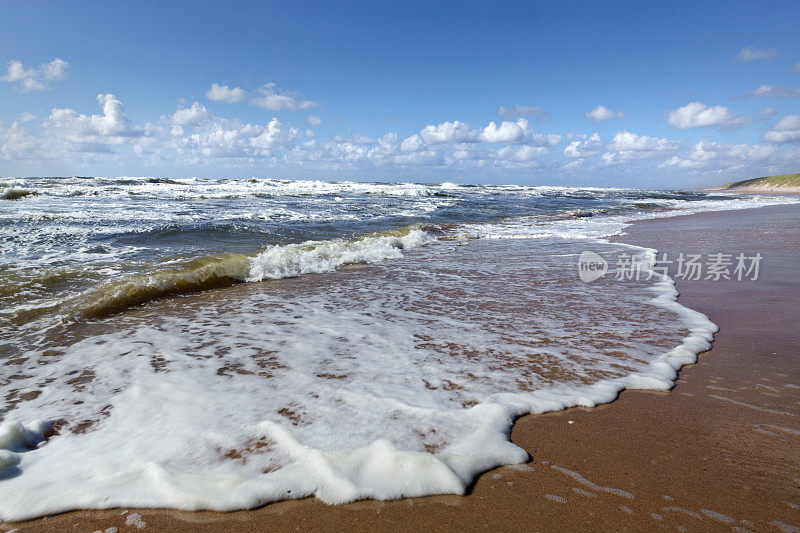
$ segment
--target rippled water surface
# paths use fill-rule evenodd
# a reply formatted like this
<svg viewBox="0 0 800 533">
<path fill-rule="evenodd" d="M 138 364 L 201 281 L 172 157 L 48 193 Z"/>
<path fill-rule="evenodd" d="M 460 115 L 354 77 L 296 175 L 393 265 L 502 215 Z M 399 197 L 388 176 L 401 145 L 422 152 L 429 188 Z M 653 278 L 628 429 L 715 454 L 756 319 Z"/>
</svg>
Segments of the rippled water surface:
<svg viewBox="0 0 800 533">
<path fill-rule="evenodd" d="M 581 251 L 652 253 L 605 241 L 634 219 L 705 210 L 740 208 L 792 201 L 780 198 L 717 196 L 700 193 L 545 187 L 303 182 L 267 180 L 158 180 L 150 178 L 46 178 L 0 180 L 0 364 L 0 519 L 18 519 L 70 509 L 141 505 L 197 509 L 236 509 L 313 494 L 329 502 L 463 491 L 474 475 L 493 466 L 524 461 L 528 455 L 507 440 L 512 422 L 520 414 L 612 401 L 623 387 L 669 389 L 677 369 L 708 347 L 715 326 L 702 315 L 679 305 L 670 279 L 656 275 L 637 281 L 604 278 L 588 285 L 577 278 L 576 261 Z"/>
</svg>

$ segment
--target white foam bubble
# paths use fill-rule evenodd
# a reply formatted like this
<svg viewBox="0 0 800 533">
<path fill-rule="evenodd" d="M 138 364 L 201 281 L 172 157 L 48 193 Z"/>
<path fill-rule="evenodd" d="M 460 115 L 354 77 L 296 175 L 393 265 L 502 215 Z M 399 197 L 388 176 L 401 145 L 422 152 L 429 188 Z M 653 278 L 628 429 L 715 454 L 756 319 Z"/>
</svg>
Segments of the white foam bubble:
<svg viewBox="0 0 800 533">
<path fill-rule="evenodd" d="M 337 272 L 335 284 L 240 285 L 227 297 L 202 297 L 160 302 L 138 312 L 96 323 L 99 331 L 61 349 L 58 357 L 46 359 L 32 351 L 18 373 L 29 376 L 0 387 L 0 393 L 41 391 L 37 397 L 19 403 L 3 426 L 4 434 L 20 435 L 18 422 L 44 417 L 64 421 L 61 433 L 42 444 L 18 451 L 14 474 L 0 483 L 0 518 L 21 519 L 79 508 L 147 506 L 224 510 L 248 508 L 276 500 L 314 495 L 331 504 L 363 498 L 385 499 L 439 493 L 461 494 L 477 474 L 504 464 L 524 463 L 529 455 L 508 440 L 513 422 L 520 415 L 611 401 L 625 387 L 670 388 L 677 368 L 707 347 L 713 326 L 703 316 L 678 306 L 670 280 L 621 286 L 583 284 L 565 259 L 581 243 L 533 247 L 508 240 L 476 241 L 466 246 L 446 242 L 433 247 L 409 248 L 404 256 L 363 270 Z M 395 236 L 379 236 L 374 243 L 380 258 L 395 248 Z M 592 490 L 615 490 L 593 484 Z"/>
<path fill-rule="evenodd" d="M 294 277 L 304 274 L 328 272 L 344 264 L 373 263 L 389 259 L 396 259 L 402 256 L 402 249 L 417 247 L 434 241 L 425 232 L 418 228 L 412 228 L 406 232 L 394 235 L 372 235 L 356 241 L 338 240 L 307 242 L 295 245 L 283 245 L 270 247 L 252 259 L 248 281 Z"/>
</svg>

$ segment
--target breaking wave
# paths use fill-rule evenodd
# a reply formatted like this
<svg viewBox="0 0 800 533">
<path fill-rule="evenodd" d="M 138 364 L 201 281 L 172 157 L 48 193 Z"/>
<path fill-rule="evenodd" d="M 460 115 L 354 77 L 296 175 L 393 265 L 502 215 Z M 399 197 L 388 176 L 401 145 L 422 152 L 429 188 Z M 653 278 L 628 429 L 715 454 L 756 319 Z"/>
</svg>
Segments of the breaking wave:
<svg viewBox="0 0 800 533">
<path fill-rule="evenodd" d="M 133 276 L 117 281 L 109 282 L 79 295 L 71 306 L 81 317 L 95 318 L 118 312 L 133 306 L 164 297 L 225 287 L 237 283 L 296 277 L 306 274 L 324 273 L 345 265 L 371 263 L 401 257 L 404 249 L 420 246 L 434 240 L 418 226 L 408 226 L 400 229 L 368 235 L 354 240 L 337 239 L 271 246 L 258 254 L 250 256 L 242 254 L 231 253 L 195 258 L 182 267 Z"/>
</svg>

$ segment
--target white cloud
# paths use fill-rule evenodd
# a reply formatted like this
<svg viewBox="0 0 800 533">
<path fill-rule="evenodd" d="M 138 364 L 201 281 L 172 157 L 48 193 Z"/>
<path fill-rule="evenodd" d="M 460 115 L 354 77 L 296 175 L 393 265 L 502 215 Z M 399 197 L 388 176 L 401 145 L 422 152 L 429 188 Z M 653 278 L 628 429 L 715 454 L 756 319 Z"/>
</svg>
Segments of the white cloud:
<svg viewBox="0 0 800 533">
<path fill-rule="evenodd" d="M 282 156 L 294 150 L 300 141 L 304 139 L 304 131 L 284 124 L 274 118 L 265 125 L 246 123 L 236 119 L 229 119 L 214 115 L 206 111 L 200 119 L 192 124 L 192 129 L 188 132 L 181 126 L 174 122 L 174 114 L 162 117 L 160 121 L 145 127 L 145 135 L 133 141 L 133 150 L 138 156 L 158 161 L 172 161 L 177 165 L 209 164 L 215 159 L 225 162 L 226 166 L 235 166 L 258 161 L 263 164 L 276 161 L 276 157 Z"/>
<path fill-rule="evenodd" d="M 592 120 L 597 123 L 615 118 L 618 119 L 623 119 L 625 115 L 624 111 L 614 111 L 602 105 L 598 105 L 590 111 L 585 113 L 585 117 Z"/>
<path fill-rule="evenodd" d="M 403 140 L 400 147 L 403 152 L 416 152 L 422 150 L 424 143 L 419 134 L 415 134 Z"/>
<path fill-rule="evenodd" d="M 737 56 L 738 61 L 747 62 L 761 60 L 766 60 L 774 58 L 778 53 L 778 48 L 758 49 L 752 46 L 749 46 L 741 50 Z"/>
<path fill-rule="evenodd" d="M 669 112 L 668 119 L 668 123 L 674 127 L 681 129 L 716 126 L 722 127 L 728 129 L 738 128 L 749 124 L 749 120 L 747 117 L 733 114 L 728 107 L 722 106 L 716 106 L 710 107 L 701 102 L 692 102 L 684 106 Z"/>
<path fill-rule="evenodd" d="M 39 160 L 49 157 L 42 149 L 42 140 L 27 128 L 25 124 L 27 121 L 21 116 L 19 120 L 13 122 L 9 128 L 4 129 L 2 123 L 0 123 L 0 160 L 18 161 L 21 160 L 30 160 L 34 159 Z"/>
<path fill-rule="evenodd" d="M 247 97 L 247 93 L 244 89 L 237 87 L 230 87 L 227 85 L 220 85 L 214 82 L 206 94 L 207 98 L 214 101 L 221 101 L 227 103 L 233 103 L 241 101 Z"/>
<path fill-rule="evenodd" d="M 530 133 L 528 136 L 528 142 L 536 146 L 546 147 L 550 147 L 559 145 L 562 140 L 562 136 L 559 134 L 552 134 Z"/>
<path fill-rule="evenodd" d="M 271 110 L 305 110 L 318 107 L 318 103 L 308 100 L 301 100 L 298 96 L 277 90 L 275 83 L 270 82 L 262 86 L 259 90 L 261 96 L 251 99 L 251 104 Z"/>
<path fill-rule="evenodd" d="M 494 122 L 490 122 L 479 135 L 478 140 L 489 143 L 517 143 L 522 141 L 529 127 L 527 120 L 521 119 L 516 122 L 503 121 L 499 126 Z"/>
<path fill-rule="evenodd" d="M 545 110 L 539 107 L 521 105 L 517 104 L 510 108 L 507 108 L 503 106 L 499 106 L 496 113 L 501 117 L 512 118 L 519 118 L 532 115 L 537 116 L 540 122 L 549 119 L 549 113 Z"/>
<path fill-rule="evenodd" d="M 768 159 L 777 152 L 777 147 L 770 145 L 726 144 L 720 144 L 704 140 L 696 143 L 685 153 L 674 156 L 659 165 L 661 168 L 670 166 L 685 169 L 701 169 L 722 168 L 727 169 L 740 168 L 750 163 L 762 162 Z"/>
<path fill-rule="evenodd" d="M 194 102 L 191 107 L 180 108 L 173 113 L 172 118 L 173 123 L 182 126 L 193 126 L 209 116 L 209 110 L 197 102 Z"/>
<path fill-rule="evenodd" d="M 526 119 L 490 122 L 479 128 L 457 120 L 430 125 L 404 139 L 393 131 L 378 135 L 350 134 L 325 138 L 306 127 L 309 117 L 299 116 L 299 128 L 275 118 L 260 124 L 217 116 L 198 102 L 188 101 L 151 123 L 135 126 L 127 117 L 122 103 L 111 94 L 97 95 L 101 113 L 82 114 L 68 108 L 54 109 L 44 122 L 22 113 L 11 126 L 0 124 L 0 158 L 4 161 L 27 161 L 28 166 L 47 160 L 56 165 L 71 163 L 80 165 L 113 164 L 121 169 L 136 165 L 170 168 L 239 169 L 245 171 L 304 170 L 324 176 L 326 172 L 361 172 L 375 177 L 413 175 L 421 177 L 447 176 L 449 172 L 478 179 L 511 175 L 506 171 L 537 168 L 537 175 L 559 176 L 568 169 L 582 168 L 593 173 L 605 165 L 616 165 L 615 174 L 631 176 L 636 165 L 648 172 L 674 173 L 683 176 L 734 169 L 741 174 L 744 165 L 752 171 L 789 168 L 800 156 L 796 147 L 765 143 L 758 145 L 720 145 L 705 140 L 690 146 L 670 140 L 620 130 L 610 141 L 595 133 L 591 135 L 567 135 L 567 145 L 561 150 L 550 149 L 561 144 L 562 135 L 534 132 Z M 765 141 L 800 142 L 800 115 L 790 115 L 773 126 L 765 136 Z"/>
<path fill-rule="evenodd" d="M 580 140 L 575 140 L 569 143 L 565 148 L 563 152 L 564 156 L 573 159 L 579 159 L 599 155 L 602 149 L 602 142 L 599 133 L 595 133 L 587 138 Z"/>
<path fill-rule="evenodd" d="M 18 115 L 18 119 L 17 120 L 21 123 L 29 122 L 36 119 L 37 118 L 34 114 L 27 112 L 23 112 Z"/>
<path fill-rule="evenodd" d="M 394 163 L 402 166 L 405 165 L 419 166 L 426 165 L 440 165 L 442 161 L 441 155 L 437 152 L 433 150 L 424 150 L 426 151 L 411 152 L 398 155 L 393 158 Z"/>
<path fill-rule="evenodd" d="M 475 128 L 461 121 L 446 122 L 436 125 L 428 125 L 419 132 L 403 141 L 401 147 L 402 151 L 420 151 L 425 144 L 432 145 L 454 143 L 477 143 L 526 144 L 544 147 L 559 145 L 561 141 L 561 136 L 557 134 L 544 134 L 533 132 L 527 120 L 522 117 L 515 122 L 504 121 L 499 124 L 491 122 L 483 129 Z"/>
<path fill-rule="evenodd" d="M 63 80 L 66 76 L 69 63 L 59 58 L 57 58 L 49 62 L 42 64 L 38 67 L 27 67 L 17 60 L 8 61 L 6 75 L 0 78 L 0 80 L 12 83 L 16 89 L 22 92 L 39 91 L 49 89 L 52 82 Z"/>
<path fill-rule="evenodd" d="M 475 142 L 477 139 L 477 133 L 471 126 L 457 120 L 452 122 L 445 122 L 438 125 L 428 125 L 420 131 L 419 136 L 427 143 L 433 144 L 438 143 L 465 142 Z"/>
<path fill-rule="evenodd" d="M 800 96 L 800 88 L 794 89 L 787 87 L 762 84 L 754 91 L 746 95 L 749 97 L 759 97 L 782 98 L 794 98 Z"/>
<path fill-rule="evenodd" d="M 617 133 L 607 148 L 613 151 L 641 151 L 645 152 L 654 151 L 661 151 L 673 148 L 678 144 L 674 141 L 671 141 L 665 138 L 656 138 L 638 134 L 627 131 L 622 131 Z"/>
<path fill-rule="evenodd" d="M 507 146 L 502 148 L 496 152 L 497 158 L 502 162 L 528 162 L 536 160 L 542 157 L 548 151 L 543 147 L 536 147 L 528 145 L 523 145 L 521 146 Z"/>
<path fill-rule="evenodd" d="M 69 108 L 54 108 L 47 120 L 47 124 L 55 135 L 57 140 L 68 142 L 73 150 L 88 152 L 108 151 L 109 146 L 124 144 L 131 138 L 141 136 L 143 132 L 132 129 L 131 122 L 125 114 L 124 105 L 112 94 L 98 94 L 97 99 L 103 114 L 95 115 L 88 115 L 80 114 Z"/>
<path fill-rule="evenodd" d="M 312 126 L 318 126 L 322 124 L 322 117 L 317 115 L 307 116 L 307 123 Z"/>
<path fill-rule="evenodd" d="M 677 150 L 680 143 L 664 138 L 656 138 L 627 131 L 622 131 L 617 133 L 612 140 L 606 147 L 607 151 L 601 157 L 604 164 L 614 164 L 651 159 L 657 157 L 661 157 L 666 153 Z"/>
<path fill-rule="evenodd" d="M 398 151 L 398 142 L 399 138 L 396 132 L 389 132 L 378 139 L 377 143 L 370 152 L 370 158 L 379 163 L 384 161 L 389 157 L 395 155 Z"/>
<path fill-rule="evenodd" d="M 778 123 L 774 125 L 765 133 L 763 137 L 765 141 L 782 143 L 789 142 L 800 142 L 800 114 L 798 115 L 788 115 L 781 119 Z"/>
<path fill-rule="evenodd" d="M 271 155 L 274 150 L 287 147 L 292 144 L 300 135 L 300 131 L 293 128 L 287 128 L 274 117 L 265 128 L 261 129 L 261 132 L 250 137 L 249 142 L 250 146 L 256 149 L 256 151 L 262 155 Z M 249 127 L 251 133 L 256 133 L 256 131 Z"/>
</svg>

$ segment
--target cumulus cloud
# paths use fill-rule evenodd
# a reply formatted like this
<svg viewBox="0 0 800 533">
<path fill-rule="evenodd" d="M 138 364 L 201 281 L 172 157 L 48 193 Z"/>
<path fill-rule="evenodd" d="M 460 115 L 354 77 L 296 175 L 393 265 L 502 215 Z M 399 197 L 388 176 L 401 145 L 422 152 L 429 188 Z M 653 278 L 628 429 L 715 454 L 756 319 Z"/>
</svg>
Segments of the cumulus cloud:
<svg viewBox="0 0 800 533">
<path fill-rule="evenodd" d="M 527 137 L 528 137 L 528 142 L 535 146 L 546 147 L 551 147 L 556 146 L 560 144 L 562 140 L 562 136 L 559 134 L 549 134 L 533 133 L 529 133 Z"/>
<path fill-rule="evenodd" d="M 292 128 L 287 128 L 279 121 L 275 117 L 256 135 L 251 136 L 247 143 L 259 153 L 266 155 L 271 155 L 274 150 L 286 147 L 294 142 L 300 135 L 299 131 Z M 253 130 L 252 133 L 257 133 Z"/>
<path fill-rule="evenodd" d="M 443 158 L 439 152 L 432 150 L 426 150 L 422 151 L 406 153 L 398 155 L 393 158 L 392 162 L 398 165 L 403 166 L 409 165 L 412 166 L 437 166 L 443 164 Z"/>
<path fill-rule="evenodd" d="M 477 139 L 477 131 L 467 124 L 457 120 L 452 122 L 446 122 L 436 125 L 428 125 L 420 131 L 419 136 L 423 141 L 430 144 L 460 142 L 475 142 Z"/>
<path fill-rule="evenodd" d="M 250 170 L 282 169 L 318 171 L 365 171 L 376 177 L 406 172 L 419 177 L 444 176 L 451 171 L 461 176 L 484 176 L 492 172 L 535 168 L 558 175 L 571 168 L 597 169 L 605 165 L 619 165 L 615 171 L 628 172 L 623 164 L 642 165 L 649 171 L 656 171 L 682 173 L 711 173 L 752 164 L 752 169 L 785 168 L 798 159 L 796 147 L 766 143 L 758 145 L 721 145 L 706 141 L 690 146 L 667 139 L 620 131 L 609 141 L 596 133 L 589 135 L 568 134 L 564 150 L 552 150 L 562 142 L 562 135 L 535 132 L 526 119 L 493 121 L 477 127 L 458 120 L 429 125 L 404 139 L 392 131 L 381 135 L 347 134 L 325 138 L 306 127 L 314 118 L 300 116 L 300 128 L 274 118 L 259 124 L 215 115 L 201 103 L 189 101 L 146 125 L 133 125 L 119 99 L 110 94 L 99 94 L 100 113 L 84 115 L 69 108 L 54 109 L 43 122 L 30 115 L 21 113 L 11 126 L 0 123 L 0 158 L 4 161 L 51 161 L 89 164 L 93 162 L 152 165 L 156 168 L 187 168 L 194 167 Z M 800 115 L 790 115 L 774 125 L 764 137 L 768 142 L 800 142 Z"/>
<path fill-rule="evenodd" d="M 534 161 L 546 154 L 547 150 L 543 147 L 538 147 L 527 145 L 520 146 L 507 146 L 502 148 L 495 153 L 498 160 L 502 162 L 511 162 L 522 163 Z"/>
<path fill-rule="evenodd" d="M 407 138 L 402 141 L 400 148 L 403 152 L 415 152 L 419 151 L 424 147 L 424 143 L 422 139 L 419 134 L 415 134 Z"/>
<path fill-rule="evenodd" d="M 20 116 L 18 120 L 13 122 L 10 127 L 4 128 L 2 123 L 0 123 L 0 160 L 16 161 L 36 159 L 39 160 L 48 158 L 48 154 L 42 150 L 42 140 L 26 127 L 27 117 Z M 32 115 L 24 113 L 22 115 Z"/>
<path fill-rule="evenodd" d="M 206 94 L 207 98 L 214 101 L 219 101 L 227 103 L 235 103 L 243 100 L 248 96 L 246 91 L 244 89 L 237 87 L 231 87 L 227 85 L 220 85 L 214 82 Z"/>
<path fill-rule="evenodd" d="M 40 91 L 45 90 L 50 88 L 52 82 L 60 81 L 66 78 L 69 63 L 59 58 L 57 58 L 49 62 L 36 67 L 27 67 L 21 62 L 16 60 L 9 61 L 7 65 L 7 72 L 5 76 L 0 77 L 0 80 L 14 84 L 14 87 L 21 92 Z"/>
<path fill-rule="evenodd" d="M 796 115 L 788 115 L 781 119 L 778 123 L 774 125 L 765 133 L 763 137 L 765 141 L 783 143 L 800 142 L 800 114 Z"/>
<path fill-rule="evenodd" d="M 515 169 L 541 166 L 550 147 L 560 144 L 562 139 L 561 135 L 536 133 L 532 130 L 527 119 L 521 118 L 514 121 L 491 122 L 483 128 L 478 128 L 458 120 L 429 125 L 398 143 L 396 134 L 392 144 L 383 143 L 368 152 L 368 157 L 374 161 L 379 155 L 390 151 L 394 154 L 391 159 L 392 164 L 401 166 L 412 165 L 420 165 L 469 168 L 500 168 Z M 356 143 L 357 136 L 348 142 Z M 388 159 L 381 160 L 386 163 Z"/>
<path fill-rule="evenodd" d="M 499 126 L 494 122 L 490 122 L 479 135 L 478 138 L 481 141 L 491 143 L 518 143 L 522 141 L 529 127 L 527 120 L 521 119 L 516 122 L 503 121 Z"/>
<path fill-rule="evenodd" d="M 97 94 L 97 100 L 103 114 L 87 115 L 81 114 L 69 108 L 57 108 L 52 110 L 47 120 L 47 124 L 57 136 L 57 138 L 73 145 L 75 150 L 88 152 L 99 151 L 107 151 L 109 146 L 124 144 L 128 138 L 141 136 L 143 132 L 132 129 L 131 122 L 126 115 L 123 104 L 112 94 L 101 94 Z"/>
<path fill-rule="evenodd" d="M 668 122 L 671 126 L 681 129 L 717 126 L 727 129 L 732 129 L 742 127 L 750 123 L 747 117 L 733 114 L 728 107 L 722 106 L 715 106 L 711 107 L 701 102 L 692 102 L 684 106 L 669 112 L 668 118 Z"/>
<path fill-rule="evenodd" d="M 579 159 L 599 155 L 602 150 L 602 142 L 599 133 L 595 133 L 590 136 L 591 137 L 574 140 L 567 145 L 563 152 L 564 156 L 573 159 Z"/>
<path fill-rule="evenodd" d="M 679 143 L 665 138 L 656 138 L 627 131 L 622 131 L 616 133 L 613 139 L 606 147 L 607 151 L 601 157 L 604 164 L 614 164 L 632 161 L 636 161 L 661 157 L 664 153 L 676 150 L 679 146 Z"/>
<path fill-rule="evenodd" d="M 585 113 L 585 117 L 592 120 L 596 123 L 602 122 L 614 118 L 619 119 L 623 119 L 626 114 L 622 111 L 614 111 L 602 105 L 599 105 Z"/>
<path fill-rule="evenodd" d="M 693 145 L 687 152 L 673 156 L 659 165 L 661 167 L 675 167 L 683 169 L 698 169 L 721 168 L 729 169 L 740 168 L 749 163 L 765 161 L 777 152 L 777 147 L 770 145 L 726 144 L 720 144 L 703 140 Z"/>
<path fill-rule="evenodd" d="M 537 117 L 540 122 L 549 119 L 549 113 L 545 110 L 539 107 L 516 104 L 513 107 L 507 108 L 503 106 L 499 106 L 496 112 L 499 116 L 509 118 L 520 118 L 530 116 L 532 115 Z"/>
<path fill-rule="evenodd" d="M 749 45 L 748 47 L 744 48 L 737 54 L 737 58 L 739 61 L 746 62 L 762 60 L 768 60 L 776 57 L 779 52 L 777 48 L 759 49 Z"/>
<path fill-rule="evenodd" d="M 800 96 L 800 88 L 794 89 L 787 87 L 762 84 L 754 91 L 746 95 L 749 97 L 759 97 L 782 98 L 794 98 Z"/>
<path fill-rule="evenodd" d="M 180 108 L 173 113 L 172 118 L 173 123 L 180 126 L 191 126 L 195 125 L 205 118 L 209 116 L 209 110 L 197 102 L 194 102 L 191 107 Z"/>
<path fill-rule="evenodd" d="M 676 143 L 665 138 L 656 138 L 638 134 L 627 131 L 622 131 L 617 133 L 607 148 L 614 151 L 661 151 L 675 147 Z"/>
<path fill-rule="evenodd" d="M 558 145 L 561 141 L 561 136 L 557 134 L 542 134 L 533 131 L 526 119 L 521 118 L 514 122 L 504 121 L 500 123 L 491 122 L 481 130 L 461 121 L 444 122 L 437 125 L 429 125 L 423 128 L 420 132 L 405 139 L 401 145 L 401 150 L 409 152 L 421 150 L 429 145 L 460 143 L 517 144 L 526 144 L 537 147 L 546 147 Z"/>
<path fill-rule="evenodd" d="M 145 135 L 133 141 L 133 151 L 139 156 L 159 161 L 171 161 L 179 165 L 207 164 L 215 159 L 236 165 L 258 161 L 262 163 L 274 161 L 277 156 L 293 150 L 303 140 L 304 134 L 300 129 L 287 125 L 274 118 L 264 125 L 247 123 L 237 119 L 229 119 L 215 115 L 199 105 L 186 108 L 182 108 L 156 122 L 145 127 Z M 188 131 L 174 120 L 176 115 L 189 121 L 184 124 L 192 127 Z"/>
<path fill-rule="evenodd" d="M 318 126 L 322 124 L 322 117 L 317 115 L 307 116 L 307 123 L 312 126 Z"/>
<path fill-rule="evenodd" d="M 308 100 L 301 99 L 298 95 L 285 92 L 278 90 L 275 83 L 270 82 L 264 85 L 259 89 L 260 97 L 251 98 L 251 104 L 271 110 L 305 110 L 318 107 L 318 103 Z"/>
</svg>

